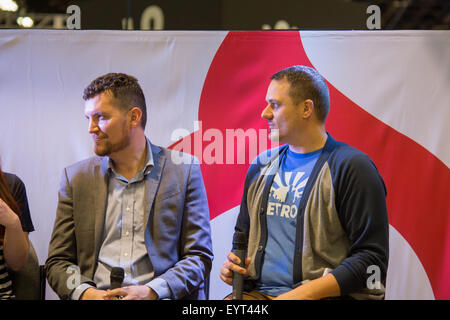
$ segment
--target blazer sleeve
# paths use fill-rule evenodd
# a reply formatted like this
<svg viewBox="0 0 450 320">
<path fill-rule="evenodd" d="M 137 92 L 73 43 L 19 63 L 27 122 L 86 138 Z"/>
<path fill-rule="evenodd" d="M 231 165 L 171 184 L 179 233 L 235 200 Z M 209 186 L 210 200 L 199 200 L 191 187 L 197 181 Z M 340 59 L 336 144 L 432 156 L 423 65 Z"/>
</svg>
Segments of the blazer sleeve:
<svg viewBox="0 0 450 320">
<path fill-rule="evenodd" d="M 45 264 L 46 273 L 49 284 L 61 299 L 70 299 L 72 291 L 81 283 L 90 283 L 95 285 L 91 280 L 82 275 L 77 264 L 77 251 L 74 225 L 72 187 L 70 184 L 67 173 L 67 169 L 65 169 L 62 174 L 58 196 L 58 203 L 56 212 L 56 216 L 49 246 L 48 257 Z"/>
</svg>

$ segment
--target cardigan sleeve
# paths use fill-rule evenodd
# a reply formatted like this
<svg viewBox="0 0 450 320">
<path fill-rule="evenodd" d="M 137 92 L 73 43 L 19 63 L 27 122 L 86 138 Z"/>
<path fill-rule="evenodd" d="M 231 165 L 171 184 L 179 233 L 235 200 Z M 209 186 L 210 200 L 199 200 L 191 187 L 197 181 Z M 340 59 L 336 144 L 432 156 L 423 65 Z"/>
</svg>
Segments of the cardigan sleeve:
<svg viewBox="0 0 450 320">
<path fill-rule="evenodd" d="M 350 248 L 347 258 L 332 272 L 340 286 L 341 294 L 345 295 L 367 287 L 367 281 L 371 274 L 371 270 L 376 269 L 380 271 L 380 282 L 384 282 L 386 277 L 389 252 L 389 228 L 386 201 L 386 189 L 383 180 L 374 164 L 368 156 L 361 152 L 352 153 L 336 166 L 333 184 L 337 194 L 336 205 L 341 223 L 350 241 Z"/>
</svg>

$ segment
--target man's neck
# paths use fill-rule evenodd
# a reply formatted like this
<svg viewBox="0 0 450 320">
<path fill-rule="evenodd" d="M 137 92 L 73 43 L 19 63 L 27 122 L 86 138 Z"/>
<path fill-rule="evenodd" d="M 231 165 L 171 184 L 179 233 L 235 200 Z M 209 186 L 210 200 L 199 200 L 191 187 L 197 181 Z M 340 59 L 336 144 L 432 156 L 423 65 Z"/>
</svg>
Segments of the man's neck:
<svg viewBox="0 0 450 320">
<path fill-rule="evenodd" d="M 139 135 L 138 137 L 132 138 L 129 146 L 119 152 L 110 155 L 115 171 L 116 171 L 128 180 L 132 179 L 145 165 L 146 156 L 147 150 L 147 146 L 146 142 L 145 135 Z"/>
<path fill-rule="evenodd" d="M 302 135 L 302 139 L 298 139 L 300 140 L 294 144 L 289 144 L 290 150 L 297 153 L 307 153 L 315 151 L 323 148 L 326 142 L 328 136 L 324 128 L 321 127 L 314 130 L 312 130 L 306 135 Z"/>
</svg>

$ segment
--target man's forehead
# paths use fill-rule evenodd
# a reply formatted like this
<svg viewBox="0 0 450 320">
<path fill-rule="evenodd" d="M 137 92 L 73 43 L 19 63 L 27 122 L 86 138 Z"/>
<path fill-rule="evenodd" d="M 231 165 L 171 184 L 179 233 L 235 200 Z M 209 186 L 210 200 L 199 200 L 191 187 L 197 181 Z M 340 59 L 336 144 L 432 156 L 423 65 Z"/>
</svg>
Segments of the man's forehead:
<svg viewBox="0 0 450 320">
<path fill-rule="evenodd" d="M 100 95 L 97 95 L 85 101 L 84 106 L 84 113 L 87 115 L 102 111 L 105 111 L 111 109 L 111 107 L 109 99 L 105 97 Z"/>
<path fill-rule="evenodd" d="M 97 94 L 97 96 L 95 96 L 86 100 L 85 103 L 85 107 L 84 109 L 86 114 L 93 112 L 98 106 L 100 103 L 100 99 Z"/>
<path fill-rule="evenodd" d="M 99 111 L 104 111 L 108 110 L 113 109 L 114 103 L 114 98 L 112 95 L 105 92 L 101 92 L 103 93 L 98 94 L 91 98 L 85 101 L 85 114 L 87 114 Z"/>
<path fill-rule="evenodd" d="M 285 79 L 277 80 L 273 79 L 270 83 L 267 90 L 266 99 L 267 101 L 272 100 L 276 100 L 281 98 L 285 95 L 289 95 L 290 83 L 286 80 Z"/>
</svg>

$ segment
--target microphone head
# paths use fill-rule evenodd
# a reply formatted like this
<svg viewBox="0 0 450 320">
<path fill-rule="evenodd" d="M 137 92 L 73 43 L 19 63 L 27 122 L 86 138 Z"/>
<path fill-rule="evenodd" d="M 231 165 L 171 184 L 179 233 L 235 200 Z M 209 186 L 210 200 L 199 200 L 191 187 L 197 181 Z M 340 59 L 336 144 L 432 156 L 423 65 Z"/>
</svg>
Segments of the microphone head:
<svg viewBox="0 0 450 320">
<path fill-rule="evenodd" d="M 110 278 L 111 282 L 123 282 L 124 276 L 124 269 L 120 267 L 114 267 L 111 269 Z"/>
<path fill-rule="evenodd" d="M 235 232 L 233 236 L 233 249 L 236 250 L 243 250 L 247 249 L 247 237 L 245 233 L 243 232 Z"/>
</svg>

